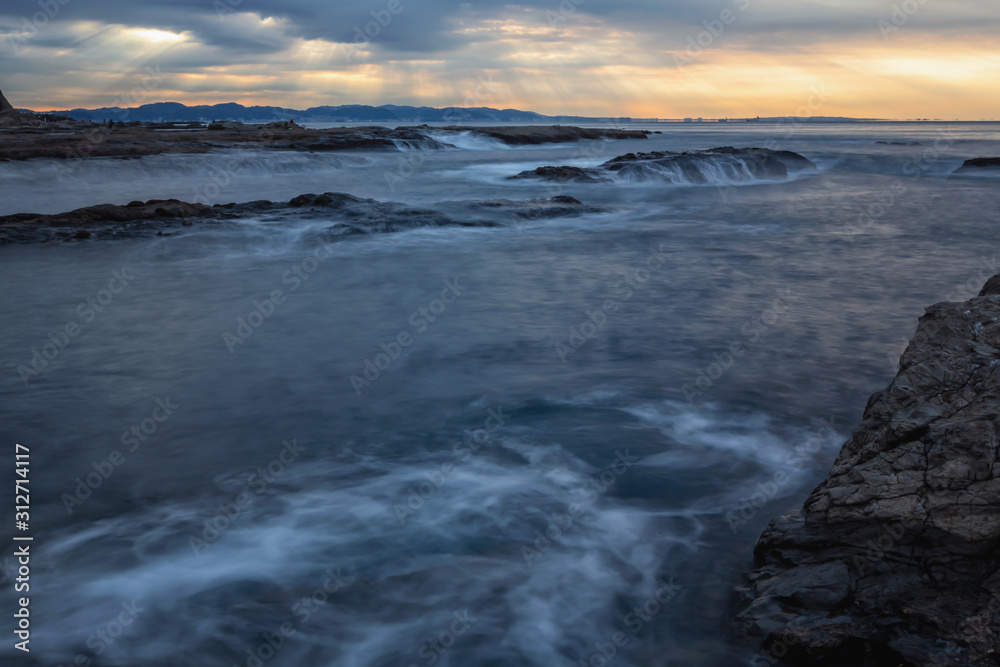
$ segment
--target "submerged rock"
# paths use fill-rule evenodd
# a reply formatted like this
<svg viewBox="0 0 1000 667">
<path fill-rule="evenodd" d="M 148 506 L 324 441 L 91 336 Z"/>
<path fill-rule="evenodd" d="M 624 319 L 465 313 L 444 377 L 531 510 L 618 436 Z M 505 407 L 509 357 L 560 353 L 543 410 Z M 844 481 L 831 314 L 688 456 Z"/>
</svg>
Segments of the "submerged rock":
<svg viewBox="0 0 1000 667">
<path fill-rule="evenodd" d="M 985 175 L 989 174 L 996 175 L 1000 175 L 1000 158 L 977 158 L 968 160 L 957 170 L 953 174 L 954 176 L 977 175 Z"/>
<path fill-rule="evenodd" d="M 964 303 L 943 303 L 928 308 L 900 362 L 900 371 L 887 389 L 871 396 L 861 424 L 843 448 L 827 480 L 818 487 L 800 509 L 772 521 L 755 548 L 756 568 L 739 591 L 741 602 L 736 624 L 741 634 L 762 639 L 768 665 L 780 658 L 793 665 L 942 666 L 986 667 L 1000 664 L 1000 367 L 1000 275 L 989 281 L 979 297 Z"/>
<path fill-rule="evenodd" d="M 321 194 L 302 194 L 287 202 L 260 201 L 211 205 L 171 200 L 132 201 L 126 206 L 103 204 L 52 215 L 24 213 L 0 217 L 0 244 L 41 242 L 58 239 L 94 237 L 104 239 L 150 235 L 176 226 L 191 227 L 196 222 L 234 222 L 250 217 L 271 221 L 298 219 L 321 219 L 331 221 L 328 234 L 346 236 L 360 234 L 388 233 L 423 227 L 496 227 L 512 220 L 571 216 L 600 210 L 565 196 L 524 201 L 498 200 L 480 200 L 464 202 L 444 202 L 432 209 L 361 198 L 346 194 L 329 192 Z"/>
<path fill-rule="evenodd" d="M 601 182 L 612 182 L 611 178 L 602 174 L 600 170 L 594 169 L 586 169 L 569 166 L 547 166 L 524 172 L 508 178 L 513 179 L 539 179 L 556 182 L 594 183 Z"/>
<path fill-rule="evenodd" d="M 614 158 L 595 168 L 588 169 L 566 166 L 547 166 L 514 175 L 511 179 L 535 178 L 547 181 L 589 183 L 619 181 L 655 181 L 679 184 L 723 184 L 744 183 L 760 180 L 786 180 L 792 173 L 817 169 L 816 165 L 806 158 L 794 152 L 755 148 L 742 148 L 725 147 L 706 150 L 679 153 L 669 152 L 631 153 Z"/>
</svg>

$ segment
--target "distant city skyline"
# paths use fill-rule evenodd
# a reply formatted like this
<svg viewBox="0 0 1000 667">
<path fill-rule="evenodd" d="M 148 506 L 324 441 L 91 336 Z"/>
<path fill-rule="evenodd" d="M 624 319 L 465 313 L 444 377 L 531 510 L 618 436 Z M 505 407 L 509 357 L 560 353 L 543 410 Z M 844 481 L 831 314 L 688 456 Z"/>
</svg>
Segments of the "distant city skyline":
<svg viewBox="0 0 1000 667">
<path fill-rule="evenodd" d="M 166 2 L 2 0 L 0 11 L 0 87 L 15 106 L 40 110 L 140 105 L 164 100 L 193 105 L 231 102 L 299 108 L 353 104 L 514 108 L 548 115 L 623 116 L 642 118 L 741 118 L 759 116 L 832 116 L 896 119 L 980 120 L 1000 117 L 1000 4 L 961 0 L 878 0 L 681 0 L 667 4 L 650 0 L 560 0 L 466 3 L 449 0 L 371 0 L 335 6 L 316 0 L 185 0 Z"/>
</svg>

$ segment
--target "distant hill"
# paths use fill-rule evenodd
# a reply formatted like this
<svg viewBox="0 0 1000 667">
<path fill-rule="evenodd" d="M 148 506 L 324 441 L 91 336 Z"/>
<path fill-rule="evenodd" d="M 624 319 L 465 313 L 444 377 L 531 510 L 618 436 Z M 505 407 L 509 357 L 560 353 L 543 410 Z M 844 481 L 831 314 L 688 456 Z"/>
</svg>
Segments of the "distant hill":
<svg viewBox="0 0 1000 667">
<path fill-rule="evenodd" d="M 107 120 L 126 121 L 171 122 L 227 120 L 247 122 L 267 122 L 294 119 L 299 122 L 371 122 L 376 123 L 445 122 L 458 124 L 472 122 L 560 123 L 631 122 L 629 118 L 596 118 L 569 116 L 546 116 L 532 112 L 513 109 L 475 108 L 442 108 L 385 105 L 376 107 L 364 105 L 322 106 L 301 110 L 270 106 L 245 106 L 234 103 L 193 106 L 170 102 L 160 102 L 129 109 L 117 107 L 94 109 L 76 109 L 51 112 L 76 119 L 100 122 Z"/>
</svg>

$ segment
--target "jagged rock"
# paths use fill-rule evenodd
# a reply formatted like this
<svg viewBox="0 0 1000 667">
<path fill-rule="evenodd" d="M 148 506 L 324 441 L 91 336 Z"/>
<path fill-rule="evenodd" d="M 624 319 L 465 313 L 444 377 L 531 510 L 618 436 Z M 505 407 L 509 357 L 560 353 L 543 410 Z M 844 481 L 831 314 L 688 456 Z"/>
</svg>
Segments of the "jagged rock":
<svg viewBox="0 0 1000 667">
<path fill-rule="evenodd" d="M 780 657 L 792 665 L 943 666 L 986 667 L 1000 665 L 1000 372 L 1000 275 L 990 279 L 980 296 L 965 303 L 942 303 L 928 308 L 900 362 L 900 371 L 887 389 L 871 396 L 861 424 L 843 448 L 827 480 L 818 487 L 799 510 L 773 520 L 755 548 L 756 567 L 740 590 L 739 633 L 764 640 L 765 658 Z"/>
<path fill-rule="evenodd" d="M 2 91 L 0 91 L 0 127 L 8 128 L 21 127 L 35 127 L 41 124 L 41 120 L 33 114 L 26 113 L 22 113 L 12 106 L 8 100 L 3 95 Z"/>
</svg>

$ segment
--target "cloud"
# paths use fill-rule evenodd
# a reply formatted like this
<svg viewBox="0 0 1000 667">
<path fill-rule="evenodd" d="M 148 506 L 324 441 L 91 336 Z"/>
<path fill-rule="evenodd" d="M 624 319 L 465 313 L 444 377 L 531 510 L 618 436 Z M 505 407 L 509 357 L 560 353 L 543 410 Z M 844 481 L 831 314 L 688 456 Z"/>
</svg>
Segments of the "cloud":
<svg viewBox="0 0 1000 667">
<path fill-rule="evenodd" d="M 992 115 L 978 110 L 996 102 L 985 81 L 960 76 L 948 83 L 948 66 L 976 61 L 990 63 L 999 51 L 1000 4 L 968 0 L 875 0 L 536 0 L 524 2 L 433 0 L 368 0 L 336 4 L 323 0 L 87 0 L 71 0 L 14 54 L 7 46 L 18 38 L 24 17 L 0 8 L 0 84 L 25 106 L 99 106 L 133 85 L 145 66 L 155 65 L 165 73 L 157 98 L 199 103 L 230 101 L 297 106 L 317 104 L 398 102 L 442 106 L 462 103 L 485 74 L 501 76 L 505 87 L 484 105 L 524 107 L 551 113 L 631 114 L 657 116 L 771 112 L 797 105 L 800 93 L 819 81 L 836 81 L 852 110 L 869 94 L 874 116 L 893 109 L 880 91 L 898 88 L 901 104 L 945 104 L 929 97 L 958 84 L 954 94 L 971 101 L 980 92 L 974 115 Z M 900 29 L 884 35 L 878 22 L 898 20 L 905 6 Z M 909 93 L 924 87 L 926 99 Z M 910 115 L 944 115 L 914 110 Z"/>
</svg>

